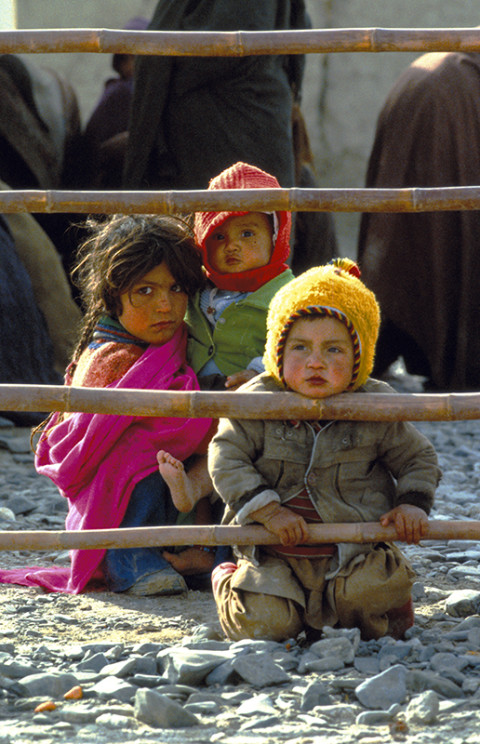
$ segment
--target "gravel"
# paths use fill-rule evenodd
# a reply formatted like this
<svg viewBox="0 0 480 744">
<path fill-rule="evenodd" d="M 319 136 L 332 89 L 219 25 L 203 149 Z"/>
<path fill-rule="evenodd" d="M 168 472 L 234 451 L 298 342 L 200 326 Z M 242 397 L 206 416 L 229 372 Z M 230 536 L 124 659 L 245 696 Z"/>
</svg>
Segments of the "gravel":
<svg viewBox="0 0 480 744">
<path fill-rule="evenodd" d="M 138 598 L 95 591 L 77 596 L 50 594 L 31 588 L 0 584 L 0 742 L 140 742 L 227 742 L 231 744 L 277 743 L 304 744 L 403 741 L 419 744 L 449 740 L 449 744 L 477 744 L 480 721 L 480 549 L 476 540 L 425 541 L 421 546 L 402 546 L 418 574 L 414 588 L 415 624 L 403 642 L 384 637 L 378 641 L 361 642 L 357 629 L 326 629 L 322 640 L 309 645 L 302 635 L 283 644 L 263 641 L 228 642 L 221 632 L 210 591 L 193 591 L 181 597 Z M 35 474 L 28 442 L 29 431 L 0 419 L 0 530 L 63 529 L 66 504 L 49 481 Z M 437 492 L 433 520 L 479 520 L 480 426 L 476 420 L 417 424 L 436 446 L 444 476 Z M 3 567 L 68 563 L 67 553 L 8 551 L 3 552 Z M 396 377 L 399 389 L 415 392 L 418 380 Z"/>
</svg>

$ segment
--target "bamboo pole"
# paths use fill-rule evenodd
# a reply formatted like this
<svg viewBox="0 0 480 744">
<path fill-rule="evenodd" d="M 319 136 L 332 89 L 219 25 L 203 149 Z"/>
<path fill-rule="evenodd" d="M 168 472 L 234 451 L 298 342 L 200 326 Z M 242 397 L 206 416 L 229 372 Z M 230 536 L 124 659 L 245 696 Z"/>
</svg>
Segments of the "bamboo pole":
<svg viewBox="0 0 480 744">
<path fill-rule="evenodd" d="M 239 57 L 251 55 L 362 52 L 480 51 L 480 34 L 478 28 L 423 28 L 397 29 L 372 27 L 365 28 L 265 31 L 132 31 L 113 29 L 44 29 L 0 31 L 0 53 L 130 53 L 138 55 L 184 56 L 214 56 Z"/>
<path fill-rule="evenodd" d="M 49 412 L 53 411 L 99 413 L 117 415 L 198 418 L 211 418 L 229 417 L 245 419 L 332 419 L 370 421 L 433 421 L 471 420 L 480 418 L 480 393 L 411 394 L 405 393 L 345 393 L 321 399 L 312 399 L 288 392 L 269 393 L 236 391 L 170 391 L 119 389 L 40 385 L 0 384 L 0 410 Z"/>
<path fill-rule="evenodd" d="M 10 531 L 0 532 L 0 550 L 54 550 L 77 549 L 103 549 L 133 547 L 199 545 L 215 546 L 220 545 L 267 545 L 278 544 L 278 538 L 260 525 L 241 527 L 236 526 L 207 525 L 203 526 L 179 526 L 145 527 L 74 531 Z M 309 537 L 306 544 L 338 543 L 342 542 L 359 544 L 375 542 L 387 542 L 400 541 L 393 526 L 383 527 L 377 521 L 365 523 L 338 523 L 309 525 Z M 480 540 L 480 521 L 438 521 L 429 521 L 428 530 L 422 541 L 441 540 Z"/>
<path fill-rule="evenodd" d="M 228 190 L 140 191 L 9 190 L 0 192 L 0 213 L 26 212 L 31 213 L 69 212 L 110 214 L 115 213 L 177 213 L 231 210 L 303 211 L 350 212 L 412 212 L 480 210 L 480 185 L 424 188 L 418 187 L 397 189 L 335 188 L 301 189 L 234 189 Z"/>
</svg>

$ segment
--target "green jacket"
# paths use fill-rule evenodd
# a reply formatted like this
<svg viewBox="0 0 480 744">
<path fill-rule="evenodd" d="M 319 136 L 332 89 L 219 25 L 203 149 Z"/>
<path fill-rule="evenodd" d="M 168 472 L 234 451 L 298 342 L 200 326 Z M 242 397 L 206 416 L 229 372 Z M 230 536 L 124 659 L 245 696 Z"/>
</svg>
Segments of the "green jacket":
<svg viewBox="0 0 480 744">
<path fill-rule="evenodd" d="M 278 290 L 294 278 L 292 271 L 288 269 L 249 295 L 244 299 L 227 307 L 213 329 L 200 308 L 200 292 L 190 301 L 185 319 L 188 327 L 189 335 L 187 350 L 187 360 L 197 374 L 209 359 L 213 358 L 221 372 L 226 376 L 247 368 L 248 364 L 256 357 L 263 356 L 266 336 L 266 319 L 269 303 Z"/>
</svg>

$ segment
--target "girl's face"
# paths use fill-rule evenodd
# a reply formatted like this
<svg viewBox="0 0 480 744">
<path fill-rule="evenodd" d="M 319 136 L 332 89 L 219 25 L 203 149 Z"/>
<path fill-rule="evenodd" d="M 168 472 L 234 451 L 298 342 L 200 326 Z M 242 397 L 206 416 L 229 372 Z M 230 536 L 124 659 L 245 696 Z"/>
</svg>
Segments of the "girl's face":
<svg viewBox="0 0 480 744">
<path fill-rule="evenodd" d="M 187 306 L 187 295 L 176 281 L 164 261 L 150 271 L 134 284 L 132 288 L 119 296 L 122 308 L 119 320 L 127 331 L 145 343 L 157 345 L 161 345 L 171 340 L 183 321 Z"/>
<path fill-rule="evenodd" d="M 284 355 L 284 378 L 287 385 L 291 390 L 310 398 L 322 398 L 345 391 L 351 382 L 352 377 L 354 357 L 352 340 L 346 326 L 338 319 L 327 317 L 319 317 L 312 319 L 299 318 L 293 325 L 286 340 Z"/>
<path fill-rule="evenodd" d="M 269 263 L 273 247 L 273 230 L 269 216 L 263 213 L 251 212 L 244 215 L 229 217 L 215 230 L 208 237 L 205 242 L 207 250 L 208 260 L 212 268 L 219 273 L 230 274 L 243 272 L 264 266 Z"/>
</svg>

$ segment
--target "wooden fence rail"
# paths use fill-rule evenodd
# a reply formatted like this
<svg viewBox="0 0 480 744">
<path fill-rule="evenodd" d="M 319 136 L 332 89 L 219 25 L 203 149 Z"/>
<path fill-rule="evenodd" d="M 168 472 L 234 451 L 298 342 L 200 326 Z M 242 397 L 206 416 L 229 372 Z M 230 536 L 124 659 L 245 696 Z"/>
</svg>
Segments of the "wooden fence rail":
<svg viewBox="0 0 480 744">
<path fill-rule="evenodd" d="M 322 399 L 308 399 L 294 393 L 284 393 L 185 391 L 164 391 L 75 387 L 65 386 L 0 384 L 0 411 L 54 411 L 98 413 L 115 415 L 207 418 L 232 417 L 244 419 L 331 419 L 377 421 L 435 421 L 469 420 L 480 418 L 480 393 L 410 394 L 367 393 L 363 394 L 347 393 Z"/>
<path fill-rule="evenodd" d="M 480 418 L 480 393 L 456 394 L 348 394 L 320 400 L 306 399 L 291 393 L 171 392 L 1 384 L 0 389 L 0 411 L 81 411 L 123 415 L 201 417 L 336 419 L 381 421 L 404 420 L 451 420 Z M 480 51 L 480 29 L 396 29 L 364 28 L 292 31 L 176 32 L 94 29 L 57 29 L 0 31 L 0 53 L 130 53 L 142 55 L 238 57 L 252 55 L 364 52 Z M 0 212 L 159 213 L 204 211 L 229 209 L 349 212 L 417 212 L 480 209 L 480 186 L 396 189 L 294 189 L 218 191 L 127 192 L 13 190 L 0 193 Z M 154 527 L 109 530 L 0 532 L 0 550 L 102 549 L 107 548 L 194 544 L 213 545 L 274 544 L 278 539 L 261 526 L 238 527 L 210 526 Z M 398 540 L 394 527 L 383 528 L 377 523 L 311 525 L 309 542 L 376 542 Z M 480 522 L 430 521 L 425 540 L 452 539 L 479 540 Z"/>
<path fill-rule="evenodd" d="M 398 189 L 325 188 L 311 189 L 254 189 L 163 191 L 123 191 L 23 190 L 0 191 L 0 212 L 4 214 L 22 212 L 36 213 L 45 212 L 106 213 L 179 213 L 244 209 L 249 211 L 266 210 L 349 212 L 412 212 L 480 210 L 480 186 L 468 186 L 427 188 L 417 187 Z"/>
<path fill-rule="evenodd" d="M 197 545 L 235 545 L 274 544 L 278 543 L 278 538 L 263 527 L 255 525 L 243 527 L 212 525 L 199 526 L 172 526 L 73 531 L 10 531 L 0 532 L 0 550 L 54 550 L 77 549 L 101 549 L 133 547 Z M 382 527 L 377 521 L 363 523 L 334 523 L 315 525 L 309 525 L 309 537 L 305 542 L 314 544 L 343 542 L 354 543 L 387 542 L 397 541 L 398 537 L 394 526 Z M 480 521 L 453 521 L 433 520 L 429 522 L 427 534 L 422 540 L 446 540 L 450 539 L 475 540 L 480 539 Z"/>
<path fill-rule="evenodd" d="M 476 28 L 423 28 L 413 29 L 365 28 L 274 31 L 135 31 L 85 28 L 81 29 L 68 29 L 16 30 L 0 31 L 0 53 L 111 53 L 120 52 L 141 55 L 185 56 L 225 56 L 238 57 L 252 55 L 364 52 L 480 51 L 480 30 Z"/>
</svg>

